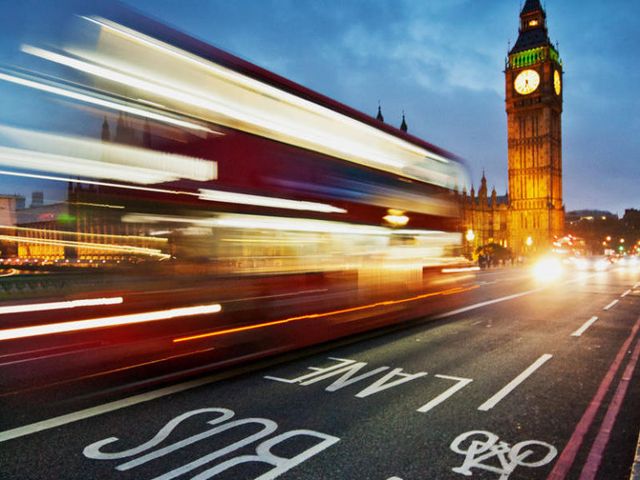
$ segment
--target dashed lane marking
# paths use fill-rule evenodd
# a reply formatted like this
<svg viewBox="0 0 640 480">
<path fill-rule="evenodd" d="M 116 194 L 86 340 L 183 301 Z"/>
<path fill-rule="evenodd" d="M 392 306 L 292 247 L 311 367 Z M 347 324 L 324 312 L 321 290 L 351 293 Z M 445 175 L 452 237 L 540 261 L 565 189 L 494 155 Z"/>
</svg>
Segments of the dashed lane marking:
<svg viewBox="0 0 640 480">
<path fill-rule="evenodd" d="M 530 376 L 545 363 L 552 358 L 552 354 L 544 354 L 519 375 L 498 392 L 479 407 L 478 410 L 484 411 L 488 411 L 496 405 Z"/>
<path fill-rule="evenodd" d="M 465 307 L 460 308 L 455 310 L 437 315 L 432 318 L 436 319 L 441 319 L 445 318 L 469 311 L 484 307 L 490 305 L 518 298 L 527 295 L 538 292 L 543 290 L 545 288 L 538 288 L 514 294 L 475 304 Z"/>
<path fill-rule="evenodd" d="M 575 336 L 578 337 L 582 335 L 590 326 L 598 320 L 598 316 L 593 316 L 588 320 L 577 330 L 572 333 L 571 336 Z"/>
<path fill-rule="evenodd" d="M 606 311 L 609 310 L 616 305 L 619 301 L 619 299 L 616 299 L 611 302 L 606 306 L 602 309 Z"/>
</svg>

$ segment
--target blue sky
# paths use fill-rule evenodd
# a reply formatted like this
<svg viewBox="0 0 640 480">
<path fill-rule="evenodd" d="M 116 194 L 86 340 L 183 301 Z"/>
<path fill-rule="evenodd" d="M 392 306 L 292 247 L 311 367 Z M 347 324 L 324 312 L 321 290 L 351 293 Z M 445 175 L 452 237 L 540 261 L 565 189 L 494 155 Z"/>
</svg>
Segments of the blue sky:
<svg viewBox="0 0 640 480">
<path fill-rule="evenodd" d="M 143 13 L 360 110 L 374 114 L 380 99 L 386 120 L 398 126 L 404 109 L 411 133 L 467 158 L 476 185 L 484 167 L 490 186 L 495 185 L 501 195 L 507 188 L 506 115 L 504 111 L 504 62 L 509 41 L 516 41 L 520 3 L 516 0 L 132 0 L 128 3 Z M 551 40 L 558 41 L 565 68 L 563 130 L 564 199 L 567 209 L 603 208 L 622 214 L 625 208 L 640 208 L 640 163 L 638 156 L 640 141 L 640 100 L 636 87 L 640 82 L 640 3 L 626 0 L 546 0 Z M 36 2 L 43 14 L 57 12 L 57 1 Z M 10 26 L 17 32 L 29 24 L 29 15 L 22 15 L 23 23 Z M 0 0 L 5 9 L 19 11 L 14 2 Z"/>
</svg>

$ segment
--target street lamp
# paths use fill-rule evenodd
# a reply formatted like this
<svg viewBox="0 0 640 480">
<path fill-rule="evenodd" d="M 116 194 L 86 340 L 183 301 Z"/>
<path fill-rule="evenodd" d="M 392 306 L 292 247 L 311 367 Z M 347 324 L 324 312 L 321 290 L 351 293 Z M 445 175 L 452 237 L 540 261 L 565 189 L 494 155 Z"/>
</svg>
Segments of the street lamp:
<svg viewBox="0 0 640 480">
<path fill-rule="evenodd" d="M 533 243 L 533 240 L 531 236 L 528 236 L 526 240 L 526 245 L 529 247 L 531 247 Z"/>
<path fill-rule="evenodd" d="M 606 239 L 606 241 L 611 241 L 611 236 L 607 236 Z"/>
<path fill-rule="evenodd" d="M 625 243 L 625 239 L 624 238 L 620 238 L 620 242 L 621 244 Z"/>
<path fill-rule="evenodd" d="M 468 242 L 472 242 L 475 238 L 475 234 L 473 230 L 472 229 L 468 229 L 465 235 L 465 237 Z"/>
</svg>

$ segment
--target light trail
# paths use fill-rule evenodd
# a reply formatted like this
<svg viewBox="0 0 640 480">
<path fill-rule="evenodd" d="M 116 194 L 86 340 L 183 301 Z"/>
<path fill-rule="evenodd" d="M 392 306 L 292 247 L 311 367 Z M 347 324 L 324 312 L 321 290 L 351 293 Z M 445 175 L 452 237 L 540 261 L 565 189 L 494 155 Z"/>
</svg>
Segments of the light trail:
<svg viewBox="0 0 640 480">
<path fill-rule="evenodd" d="M 111 22 L 84 17 L 105 30 L 148 47 L 149 59 L 108 58 L 88 51 L 69 49 L 70 56 L 28 45 L 22 45 L 23 52 L 144 92 L 164 104 L 178 104 L 174 109 L 182 110 L 192 117 L 242 130 L 279 141 L 283 141 L 377 169 L 443 186 L 466 183 L 465 174 L 456 164 L 443 156 L 350 117 L 292 95 L 241 75 Z M 203 80 L 197 82 L 176 72 L 190 71 Z M 159 71 L 150 59 L 167 64 L 166 71 Z M 149 68 L 155 69 L 150 77 Z M 256 100 L 248 102 L 248 96 Z"/>
<path fill-rule="evenodd" d="M 101 238 L 129 240 L 143 240 L 151 242 L 165 243 L 169 240 L 167 238 L 136 235 L 101 234 L 85 232 L 79 232 L 60 230 L 24 227 L 20 227 L 8 225 L 0 225 L 0 229 L 5 229 L 35 233 L 42 233 L 64 235 L 68 236 L 83 237 Z"/>
<path fill-rule="evenodd" d="M 476 286 L 466 288 L 458 287 L 437 292 L 433 292 L 403 299 L 382 301 L 366 305 L 326 312 L 297 316 L 279 320 L 241 327 L 233 328 L 185 337 L 179 337 L 172 340 L 175 343 L 223 335 L 262 328 L 303 320 L 319 318 L 365 310 L 411 302 L 439 295 L 451 295 L 479 288 Z"/>
<path fill-rule="evenodd" d="M 7 340 L 60 333 L 79 331 L 91 329 L 149 322 L 188 316 L 200 315 L 220 312 L 222 309 L 220 304 L 213 304 L 209 305 L 204 305 L 171 309 L 135 314 L 131 314 L 51 324 L 0 330 L 0 341 Z"/>
<path fill-rule="evenodd" d="M 103 107 L 113 110 L 119 111 L 180 127 L 211 133 L 218 133 L 210 129 L 194 123 L 181 120 L 165 115 L 155 113 L 148 110 L 127 105 L 107 100 L 82 92 L 43 83 L 0 72 L 0 79 L 12 83 L 61 96 Z"/>
<path fill-rule="evenodd" d="M 180 195 L 200 196 L 199 194 L 190 192 L 164 189 L 159 188 L 128 185 L 116 183 L 82 179 L 69 177 L 63 177 L 41 174 L 35 174 L 5 170 L 0 170 L 0 175 L 4 175 L 45 180 L 62 181 L 62 182 L 111 187 L 125 189 L 161 193 Z"/>
<path fill-rule="evenodd" d="M 200 199 L 210 201 L 267 207 L 329 213 L 345 213 L 348 212 L 344 209 L 321 203 L 286 199 L 282 198 L 254 195 L 224 191 L 218 190 L 200 189 Z"/>
<path fill-rule="evenodd" d="M 165 183 L 183 178 L 198 181 L 217 180 L 217 162 L 185 155 L 149 150 L 140 147 L 106 142 L 77 136 L 31 130 L 0 125 L 0 137 L 5 141 L 20 148 L 0 146 L 0 160 L 4 166 L 41 171 L 56 174 L 67 174 L 72 164 L 74 175 L 78 176 L 145 184 Z"/>
<path fill-rule="evenodd" d="M 162 253 L 160 250 L 148 248 L 123 245 L 84 242 L 65 240 L 41 239 L 28 237 L 5 235 L 0 235 L 0 240 L 21 243 L 25 243 L 43 245 L 49 245 L 63 247 L 83 248 L 95 250 L 145 255 L 157 257 L 165 259 L 170 258 L 169 254 Z"/>
<path fill-rule="evenodd" d="M 463 267 L 459 268 L 445 268 L 440 271 L 443 273 L 458 273 L 469 272 L 480 271 L 480 267 Z"/>
<path fill-rule="evenodd" d="M 70 309 L 82 307 L 95 306 L 102 306 L 119 304 L 123 303 L 123 297 L 108 297 L 106 298 L 102 298 L 84 299 L 68 301 L 31 304 L 0 307 L 0 315 L 9 314 L 32 312 L 66 309 Z"/>
<path fill-rule="evenodd" d="M 8 270 L 6 271 L 8 272 L 0 274 L 0 277 L 7 277 L 16 275 L 18 272 L 18 270 L 12 268 Z"/>
<path fill-rule="evenodd" d="M 103 18 L 82 16 L 82 18 L 116 34 L 142 45 L 171 56 L 181 61 L 203 69 L 212 75 L 223 78 L 230 82 L 239 84 L 249 90 L 268 96 L 274 97 L 283 102 L 311 111 L 317 115 L 330 116 L 332 120 L 353 128 L 357 128 L 370 134 L 375 135 L 387 142 L 391 142 L 413 154 L 428 157 L 448 165 L 449 160 L 435 153 L 401 139 L 344 115 L 335 112 L 327 108 L 304 99 L 272 86 L 223 67 L 151 37 Z"/>
</svg>

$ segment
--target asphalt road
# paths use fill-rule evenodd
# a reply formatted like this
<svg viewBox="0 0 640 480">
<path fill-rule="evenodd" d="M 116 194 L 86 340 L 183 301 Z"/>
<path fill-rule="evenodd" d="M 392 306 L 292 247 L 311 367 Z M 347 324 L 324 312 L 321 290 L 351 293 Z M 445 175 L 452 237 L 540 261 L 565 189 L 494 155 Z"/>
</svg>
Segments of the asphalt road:
<svg viewBox="0 0 640 480">
<path fill-rule="evenodd" d="M 243 368 L 126 395 L 118 391 L 49 402 L 44 397 L 35 409 L 28 401 L 2 410 L 0 441 L 0 479 L 167 479 L 171 478 L 409 480 L 456 479 L 628 479 L 640 427 L 640 377 L 636 363 L 640 354 L 640 272 L 621 269 L 563 278 L 552 284 L 537 284 L 525 270 L 505 269 L 481 273 L 473 282 L 478 288 L 461 293 L 452 310 L 380 335 L 361 337 L 357 342 L 341 342 L 274 361 L 262 361 Z"/>
</svg>

